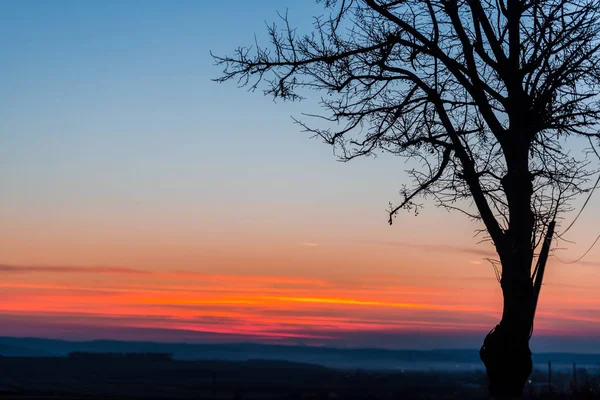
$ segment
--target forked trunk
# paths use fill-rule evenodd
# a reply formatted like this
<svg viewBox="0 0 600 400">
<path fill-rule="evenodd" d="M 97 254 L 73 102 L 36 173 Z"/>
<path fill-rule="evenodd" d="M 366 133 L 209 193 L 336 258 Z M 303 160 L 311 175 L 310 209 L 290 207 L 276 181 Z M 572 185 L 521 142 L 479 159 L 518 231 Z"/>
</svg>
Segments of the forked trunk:
<svg viewBox="0 0 600 400">
<path fill-rule="evenodd" d="M 529 342 L 533 329 L 533 322 L 555 225 L 554 220 L 549 225 L 533 276 L 529 276 L 529 269 L 522 265 L 504 265 L 501 283 L 503 292 L 504 306 L 502 320 L 486 337 L 480 352 L 480 356 L 485 365 L 487 371 L 490 395 L 497 397 L 521 397 L 525 384 L 532 371 L 533 366 Z"/>
</svg>

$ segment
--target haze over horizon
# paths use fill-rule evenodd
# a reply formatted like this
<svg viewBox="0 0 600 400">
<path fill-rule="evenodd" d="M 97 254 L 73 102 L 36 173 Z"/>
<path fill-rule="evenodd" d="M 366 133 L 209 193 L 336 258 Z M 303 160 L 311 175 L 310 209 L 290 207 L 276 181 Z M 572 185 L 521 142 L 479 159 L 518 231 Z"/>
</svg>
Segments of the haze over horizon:
<svg viewBox="0 0 600 400">
<path fill-rule="evenodd" d="M 404 161 L 389 156 L 339 163 L 328 146 L 301 133 L 289 116 L 317 110 L 315 95 L 300 103 L 275 103 L 261 94 L 211 82 L 219 73 L 208 51 L 223 55 L 264 36 L 264 22 L 277 20 L 276 12 L 288 8 L 291 21 L 305 28 L 322 9 L 317 3 L 302 8 L 290 1 L 230 2 L 167 1 L 91 2 L 63 1 L 62 5 L 24 0 L 0 5 L 0 43 L 5 55 L 0 72 L 0 336 L 29 336 L 77 340 L 106 339 L 173 341 L 245 341 L 362 347 L 415 348 L 478 348 L 485 334 L 500 320 L 502 308 L 500 288 L 491 265 L 484 259 L 495 256 L 492 247 L 473 234 L 480 226 L 457 213 L 452 214 L 428 204 L 418 216 L 403 212 L 390 228 L 386 211 L 388 201 L 398 202 L 400 185 L 407 182 Z M 539 305 L 532 348 L 600 351 L 600 248 L 595 248 L 580 262 L 567 266 L 551 256 Z M 594 198 L 566 239 L 555 253 L 564 262 L 578 258 L 598 234 L 600 207 Z"/>
</svg>

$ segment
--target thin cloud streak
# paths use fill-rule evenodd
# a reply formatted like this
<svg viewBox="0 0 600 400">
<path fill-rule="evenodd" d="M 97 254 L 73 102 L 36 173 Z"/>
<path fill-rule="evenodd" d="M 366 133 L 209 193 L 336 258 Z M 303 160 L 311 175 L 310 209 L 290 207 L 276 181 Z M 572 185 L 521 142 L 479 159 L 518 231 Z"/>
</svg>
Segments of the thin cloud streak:
<svg viewBox="0 0 600 400">
<path fill-rule="evenodd" d="M 177 271 L 167 272 L 165 274 L 176 276 L 202 278 L 202 279 L 227 281 L 248 282 L 269 283 L 280 284 L 295 284 L 318 285 L 322 285 L 326 283 L 325 281 L 317 279 L 302 278 L 296 277 L 271 276 L 245 275 L 222 275 L 208 274 L 194 271 L 178 270 Z"/>
<path fill-rule="evenodd" d="M 48 273 L 67 274 L 71 273 L 76 274 L 125 274 L 156 275 L 187 278 L 192 277 L 199 279 L 243 283 L 259 283 L 282 284 L 305 285 L 326 285 L 324 280 L 297 277 L 273 276 L 245 275 L 229 275 L 209 274 L 202 272 L 185 270 L 165 271 L 151 271 L 139 269 L 123 267 L 93 267 L 71 266 L 51 266 L 29 265 L 18 265 L 0 264 L 0 273 Z"/>
<path fill-rule="evenodd" d="M 118 267 L 78 267 L 56 266 L 20 266 L 0 264 L 0 272 L 11 273 L 63 273 L 86 274 L 149 274 L 152 272 L 137 269 Z"/>
<path fill-rule="evenodd" d="M 436 245 L 401 241 L 385 241 L 383 242 L 377 242 L 380 244 L 390 246 L 405 247 L 414 248 L 418 248 L 429 251 L 443 252 L 454 253 L 458 253 L 478 255 L 491 258 L 493 257 L 497 257 L 496 253 L 491 251 L 470 247 L 465 246 L 445 245 L 440 244 Z"/>
</svg>

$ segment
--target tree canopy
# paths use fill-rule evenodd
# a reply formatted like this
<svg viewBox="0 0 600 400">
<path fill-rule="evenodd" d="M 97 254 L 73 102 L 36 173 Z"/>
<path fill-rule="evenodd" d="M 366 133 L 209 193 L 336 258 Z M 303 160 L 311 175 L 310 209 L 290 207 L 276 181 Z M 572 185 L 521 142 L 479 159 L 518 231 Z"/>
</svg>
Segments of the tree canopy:
<svg viewBox="0 0 600 400">
<path fill-rule="evenodd" d="M 269 25 L 270 46 L 239 47 L 233 56 L 215 56 L 217 62 L 225 67 L 220 81 L 235 79 L 253 89 L 263 85 L 266 94 L 288 100 L 300 100 L 304 89 L 322 91 L 321 102 L 324 112 L 312 121 L 296 120 L 307 130 L 335 146 L 344 161 L 381 152 L 417 159 L 423 167 L 410 170 L 415 183 L 402 188 L 403 200 L 390 209 L 390 223 L 400 209 L 418 207 L 418 195 L 428 195 L 441 206 L 458 209 L 483 222 L 493 241 L 497 241 L 511 225 L 510 192 L 502 183 L 516 164 L 525 162 L 533 183 L 531 202 L 535 225 L 532 246 L 538 244 L 549 221 L 565 208 L 572 197 L 590 188 L 583 186 L 596 168 L 595 160 L 586 153 L 570 149 L 569 137 L 576 136 L 587 140 L 591 152 L 598 137 L 600 64 L 599 20 L 600 2 L 587 0 L 483 0 L 412 0 L 324 0 L 326 14 L 315 18 L 313 31 L 302 36 L 292 27 L 286 14 L 281 16 L 282 26 Z M 477 208 L 461 207 L 464 199 L 472 200 Z"/>
</svg>

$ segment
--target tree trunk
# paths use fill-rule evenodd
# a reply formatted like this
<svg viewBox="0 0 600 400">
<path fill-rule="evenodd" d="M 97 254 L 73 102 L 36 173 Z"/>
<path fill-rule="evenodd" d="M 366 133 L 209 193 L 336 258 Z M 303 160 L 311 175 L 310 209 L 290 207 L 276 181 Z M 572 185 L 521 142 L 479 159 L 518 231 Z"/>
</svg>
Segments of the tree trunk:
<svg viewBox="0 0 600 400">
<path fill-rule="evenodd" d="M 503 279 L 502 285 L 504 301 L 504 309 L 501 322 L 487 335 L 480 351 L 480 356 L 486 367 L 490 394 L 497 397 L 521 397 L 525 384 L 532 371 L 533 366 L 529 344 L 531 329 L 531 310 L 527 305 L 532 303 L 533 297 L 533 286 L 530 279 L 511 282 Z"/>
<path fill-rule="evenodd" d="M 495 244 L 502 266 L 501 284 L 504 303 L 502 318 L 499 324 L 488 334 L 480 351 L 480 356 L 486 367 L 490 394 L 497 397 L 521 397 L 525 384 L 532 371 L 533 366 L 529 344 L 532 329 L 534 297 L 534 287 L 531 275 L 533 256 L 532 241 L 534 218 L 531 208 L 531 197 L 533 190 L 531 175 L 528 169 L 527 146 L 518 142 L 512 143 L 507 162 L 510 169 L 502 182 L 509 206 L 510 224 L 500 241 Z M 518 140 L 523 137 L 513 136 Z"/>
</svg>

